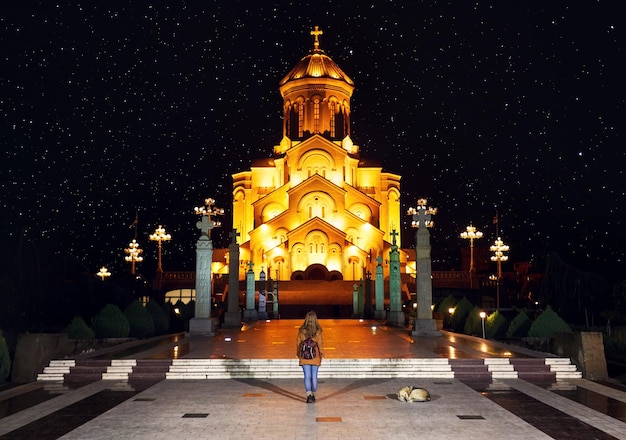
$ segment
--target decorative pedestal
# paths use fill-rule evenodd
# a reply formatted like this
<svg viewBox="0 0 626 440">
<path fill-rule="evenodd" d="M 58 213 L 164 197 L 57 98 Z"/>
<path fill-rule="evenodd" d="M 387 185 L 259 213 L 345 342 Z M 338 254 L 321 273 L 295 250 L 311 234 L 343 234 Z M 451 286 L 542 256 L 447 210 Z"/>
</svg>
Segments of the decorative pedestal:
<svg viewBox="0 0 626 440">
<path fill-rule="evenodd" d="M 382 321 L 386 320 L 387 316 L 386 315 L 386 311 L 384 310 L 376 310 L 375 313 L 375 319 L 378 320 L 382 320 Z"/>
<path fill-rule="evenodd" d="M 228 328 L 236 328 L 241 327 L 241 322 L 242 320 L 241 313 L 237 312 L 226 312 L 224 316 L 224 320 L 223 327 Z"/>
<path fill-rule="evenodd" d="M 415 325 L 412 331 L 412 336 L 419 336 L 426 337 L 430 336 L 434 337 L 441 336 L 441 332 L 439 332 L 436 325 L 436 321 L 433 319 L 418 319 L 415 321 Z"/>
<path fill-rule="evenodd" d="M 258 313 L 256 309 L 247 309 L 245 310 L 244 311 L 244 321 L 254 321 L 258 320 Z"/>
<path fill-rule="evenodd" d="M 389 311 L 386 316 L 388 325 L 399 327 L 404 327 L 406 324 L 406 320 L 405 313 L 401 311 Z"/>
<path fill-rule="evenodd" d="M 213 322 L 211 318 L 191 318 L 189 322 L 189 333 L 209 336 L 213 336 L 215 335 L 213 326 Z"/>
</svg>

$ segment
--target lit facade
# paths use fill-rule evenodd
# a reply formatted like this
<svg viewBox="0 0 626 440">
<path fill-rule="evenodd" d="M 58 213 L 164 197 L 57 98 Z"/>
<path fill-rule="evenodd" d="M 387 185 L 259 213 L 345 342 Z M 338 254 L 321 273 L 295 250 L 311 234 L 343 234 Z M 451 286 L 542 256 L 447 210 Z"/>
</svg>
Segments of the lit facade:
<svg viewBox="0 0 626 440">
<path fill-rule="evenodd" d="M 256 274 L 263 268 L 272 278 L 284 280 L 296 279 L 359 280 L 368 271 L 374 274 L 378 256 L 387 259 L 392 239 L 391 230 L 397 231 L 396 242 L 400 244 L 400 175 L 382 171 L 382 167 L 370 164 L 360 158 L 359 149 L 350 138 L 350 100 L 355 84 L 319 46 L 319 30 L 310 33 L 315 37 L 314 48 L 278 83 L 283 102 L 283 136 L 279 145 L 274 146 L 272 158 L 253 161 L 251 169 L 233 175 L 233 227 L 240 233 L 241 257 L 241 273 L 247 270 L 246 262 L 253 261 Z"/>
</svg>

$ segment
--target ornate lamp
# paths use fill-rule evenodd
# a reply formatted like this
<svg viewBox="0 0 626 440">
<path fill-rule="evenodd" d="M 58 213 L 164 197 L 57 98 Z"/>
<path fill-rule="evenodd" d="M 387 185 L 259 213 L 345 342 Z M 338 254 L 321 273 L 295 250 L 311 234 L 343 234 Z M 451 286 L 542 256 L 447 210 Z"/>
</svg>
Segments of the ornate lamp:
<svg viewBox="0 0 626 440">
<path fill-rule="evenodd" d="M 199 207 L 195 207 L 194 211 L 196 215 L 200 215 L 203 219 L 196 225 L 201 231 L 201 235 L 205 235 L 210 239 L 210 233 L 213 228 L 221 226 L 221 222 L 211 218 L 217 215 L 224 215 L 224 209 L 215 207 L 215 200 L 211 198 L 207 198 L 205 201 L 205 206 Z"/>
<path fill-rule="evenodd" d="M 158 260 L 157 271 L 162 273 L 162 242 L 171 240 L 171 235 L 166 232 L 161 224 L 155 231 L 155 232 L 148 237 L 152 241 L 158 241 Z"/>
<path fill-rule="evenodd" d="M 412 215 L 412 221 L 411 226 L 415 228 L 425 227 L 430 228 L 434 226 L 434 221 L 431 220 L 431 216 L 437 214 L 437 208 L 427 207 L 427 199 L 418 199 L 417 208 L 410 207 L 407 214 Z"/>
<path fill-rule="evenodd" d="M 491 256 L 491 261 L 495 261 L 497 264 L 497 283 L 496 308 L 499 309 L 499 296 L 500 285 L 502 276 L 501 261 L 507 261 L 509 257 L 503 254 L 509 251 L 509 246 L 504 244 L 500 237 L 498 237 L 494 245 L 490 246 L 490 251 L 494 252 L 494 256 Z"/>
<path fill-rule="evenodd" d="M 131 274 L 135 275 L 135 267 L 136 263 L 142 262 L 144 258 L 140 255 L 143 253 L 143 250 L 139 248 L 139 245 L 134 238 L 127 249 L 125 247 L 124 252 L 129 255 L 126 255 L 124 260 L 131 263 Z"/>
<path fill-rule="evenodd" d="M 99 271 L 99 272 L 95 274 L 100 277 L 103 282 L 104 280 L 104 279 L 111 276 L 111 274 L 105 266 L 102 266 Z"/>
<path fill-rule="evenodd" d="M 475 239 L 479 239 L 483 237 L 483 233 L 479 231 L 470 223 L 470 225 L 466 227 L 466 231 L 460 234 L 460 238 L 470 240 L 470 267 L 469 271 L 470 279 L 470 288 L 473 288 L 473 275 L 475 271 L 474 260 L 474 246 L 473 242 Z"/>
</svg>

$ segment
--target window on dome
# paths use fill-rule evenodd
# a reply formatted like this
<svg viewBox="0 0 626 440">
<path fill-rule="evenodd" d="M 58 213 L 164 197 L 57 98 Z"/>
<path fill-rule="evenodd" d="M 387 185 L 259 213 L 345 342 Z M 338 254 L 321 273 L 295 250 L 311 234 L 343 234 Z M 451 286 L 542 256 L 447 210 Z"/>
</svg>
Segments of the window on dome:
<svg viewBox="0 0 626 440">
<path fill-rule="evenodd" d="M 314 101 L 314 133 L 319 133 L 320 131 L 319 126 L 320 128 L 320 100 L 316 98 Z"/>
</svg>

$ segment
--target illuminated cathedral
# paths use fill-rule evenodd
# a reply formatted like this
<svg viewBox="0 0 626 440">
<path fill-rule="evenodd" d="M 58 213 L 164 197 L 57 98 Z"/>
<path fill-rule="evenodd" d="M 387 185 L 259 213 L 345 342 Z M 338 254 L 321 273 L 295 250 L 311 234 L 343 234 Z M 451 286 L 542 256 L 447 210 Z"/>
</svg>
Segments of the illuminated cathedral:
<svg viewBox="0 0 626 440">
<path fill-rule="evenodd" d="M 392 244 L 400 244 L 400 175 L 383 171 L 381 166 L 369 163 L 360 157 L 359 147 L 352 142 L 350 129 L 351 113 L 350 101 L 355 83 L 320 47 L 320 31 L 317 27 L 311 33 L 314 40 L 313 47 L 278 84 L 283 101 L 283 117 L 282 140 L 273 149 L 273 157 L 253 161 L 249 170 L 233 174 L 233 226 L 239 233 L 242 267 L 251 260 L 255 272 L 262 270 L 278 280 L 362 280 L 367 273 L 374 273 L 378 261 L 387 261 Z"/>
</svg>

